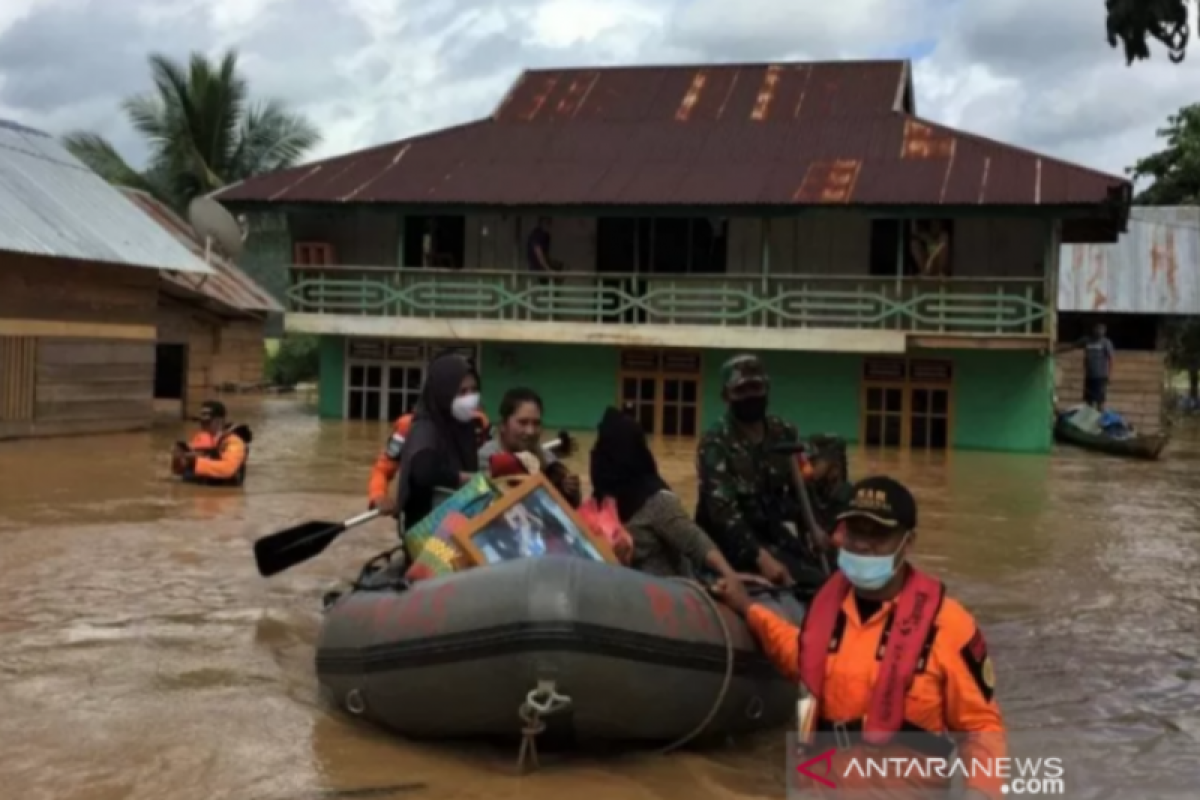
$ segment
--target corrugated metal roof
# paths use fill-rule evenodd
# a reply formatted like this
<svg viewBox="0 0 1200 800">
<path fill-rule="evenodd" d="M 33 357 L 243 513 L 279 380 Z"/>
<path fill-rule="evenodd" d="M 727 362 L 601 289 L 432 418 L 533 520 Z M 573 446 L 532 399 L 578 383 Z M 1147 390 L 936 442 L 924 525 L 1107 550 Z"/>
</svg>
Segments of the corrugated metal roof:
<svg viewBox="0 0 1200 800">
<path fill-rule="evenodd" d="M 246 181 L 218 194 L 222 201 L 434 203 L 517 205 L 833 205 L 1090 205 L 1128 197 L 1130 182 L 920 119 L 910 114 L 910 73 L 907 61 L 703 67 L 656 67 L 536 71 L 523 74 L 490 118 Z"/>
<path fill-rule="evenodd" d="M 1128 229 L 1114 245 L 1064 245 L 1060 251 L 1058 306 L 1060 311 L 1165 314 L 1200 314 L 1200 207 L 1134 207 L 1131 211 Z"/>
<path fill-rule="evenodd" d="M 159 226 L 150 221 L 117 190 L 85 166 L 48 134 L 0 119 L 0 250 L 56 257 L 205 274 L 213 271 Z"/>
<path fill-rule="evenodd" d="M 186 290 L 204 295 L 230 308 L 245 311 L 284 312 L 283 307 L 264 289 L 233 263 L 213 251 L 210 262 L 217 274 L 200 278 L 178 275 L 164 270 L 163 277 Z M 167 206 L 148 194 L 134 189 L 122 188 L 121 192 L 197 257 L 203 259 L 205 248 L 190 225 L 177 215 Z"/>
</svg>

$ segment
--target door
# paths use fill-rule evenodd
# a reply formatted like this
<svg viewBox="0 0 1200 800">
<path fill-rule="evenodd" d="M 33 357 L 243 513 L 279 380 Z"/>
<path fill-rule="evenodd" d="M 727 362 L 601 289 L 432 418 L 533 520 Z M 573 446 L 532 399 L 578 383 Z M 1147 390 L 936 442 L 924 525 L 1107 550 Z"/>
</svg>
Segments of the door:
<svg viewBox="0 0 1200 800">
<path fill-rule="evenodd" d="M 695 438 L 700 432 L 701 357 L 699 353 L 686 351 L 638 349 L 621 351 L 621 364 L 619 404 L 632 412 L 648 435 L 685 438 Z"/>
<path fill-rule="evenodd" d="M 414 410 L 420 397 L 424 371 L 421 365 L 390 365 L 387 369 L 387 400 L 386 418 L 393 421 Z"/>
<path fill-rule="evenodd" d="M 952 370 L 950 362 L 931 360 L 908 360 L 900 358 L 867 359 L 864 363 L 860 431 L 861 440 L 868 446 L 941 450 L 949 447 L 952 427 Z"/>
<path fill-rule="evenodd" d="M 154 384 L 154 399 L 184 400 L 186 387 L 187 359 L 187 344 L 156 344 Z"/>
</svg>

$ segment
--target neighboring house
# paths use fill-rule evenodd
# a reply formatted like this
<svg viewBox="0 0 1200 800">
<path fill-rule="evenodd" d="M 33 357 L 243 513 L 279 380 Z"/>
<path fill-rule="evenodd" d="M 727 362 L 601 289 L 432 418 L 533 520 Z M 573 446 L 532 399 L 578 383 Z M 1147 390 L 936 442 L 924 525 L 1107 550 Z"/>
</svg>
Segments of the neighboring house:
<svg viewBox="0 0 1200 800">
<path fill-rule="evenodd" d="M 924 120 L 917 116 L 908 61 L 880 62 L 576 69 L 525 72 L 489 118 L 242 182 L 216 196 L 251 219 L 252 242 L 241 264 L 269 287 L 287 285 L 287 329 L 321 335 L 320 412 L 327 417 L 390 419 L 413 406 L 427 356 L 449 343 L 476 354 L 490 411 L 505 388 L 524 383 L 543 393 L 549 426 L 592 428 L 608 404 L 631 403 L 649 432 L 692 437 L 723 413 L 717 372 L 726 359 L 742 350 L 762 354 L 772 376 L 772 407 L 810 432 L 834 431 L 870 445 L 1046 452 L 1050 449 L 1056 264 L 1061 243 L 1115 241 L 1128 213 L 1130 182 Z M 566 270 L 551 280 L 529 269 L 528 239 L 538 218 L 551 217 L 551 254 Z"/>
<path fill-rule="evenodd" d="M 202 402 L 220 391 L 260 386 L 263 382 L 265 320 L 270 313 L 282 313 L 282 305 L 230 261 L 211 250 L 208 259 L 216 274 L 196 276 L 163 272 L 158 303 L 155 399 L 181 400 L 181 412 L 185 417 L 197 413 Z M 152 196 L 130 188 L 119 190 L 197 257 L 205 258 L 205 246 L 188 223 Z"/>
<path fill-rule="evenodd" d="M 161 270 L 203 278 L 214 271 L 45 133 L 0 120 L 0 439 L 135 430 L 149 427 L 152 422 L 157 311 Z"/>
<path fill-rule="evenodd" d="M 1200 313 L 1200 207 L 1140 207 L 1131 209 L 1129 227 L 1116 244 L 1066 245 L 1061 251 L 1058 301 L 1060 342 L 1078 341 L 1097 323 L 1104 323 L 1116 350 L 1114 369 L 1108 394 L 1108 404 L 1146 432 L 1160 428 L 1167 380 L 1165 361 L 1167 325 L 1173 320 Z M 1083 356 L 1075 351 L 1058 356 L 1058 400 L 1063 406 L 1079 402 L 1082 396 Z"/>
</svg>

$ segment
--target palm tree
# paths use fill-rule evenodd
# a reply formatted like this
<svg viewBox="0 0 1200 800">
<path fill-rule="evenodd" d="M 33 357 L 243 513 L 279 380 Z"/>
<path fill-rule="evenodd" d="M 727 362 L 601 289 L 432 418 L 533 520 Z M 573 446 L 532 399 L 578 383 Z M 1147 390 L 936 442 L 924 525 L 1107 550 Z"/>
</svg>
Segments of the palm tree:
<svg viewBox="0 0 1200 800">
<path fill-rule="evenodd" d="M 157 53 L 149 57 L 155 91 L 126 99 L 122 106 L 132 125 L 149 142 L 151 154 L 146 168 L 140 171 L 130 166 L 107 140 L 91 132 L 72 132 L 62 139 L 68 150 L 109 182 L 146 191 L 180 210 L 193 198 L 244 179 L 295 165 L 321 138 L 314 126 L 302 115 L 291 113 L 275 99 L 251 105 L 247 81 L 237 70 L 237 54 L 230 50 L 216 63 L 201 53 L 193 53 L 187 66 Z"/>
</svg>

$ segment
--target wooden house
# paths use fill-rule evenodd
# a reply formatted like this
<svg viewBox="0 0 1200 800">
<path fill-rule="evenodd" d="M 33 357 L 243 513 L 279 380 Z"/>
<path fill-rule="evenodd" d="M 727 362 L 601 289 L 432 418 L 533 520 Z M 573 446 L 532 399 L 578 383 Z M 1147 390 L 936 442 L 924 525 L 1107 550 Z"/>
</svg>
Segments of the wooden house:
<svg viewBox="0 0 1200 800">
<path fill-rule="evenodd" d="M 158 311 L 163 272 L 200 278 L 215 271 L 144 214 L 122 194 L 72 156 L 48 134 L 0 120 L 0 439 L 124 431 L 146 428 L 152 423 Z"/>
<path fill-rule="evenodd" d="M 202 401 L 224 391 L 240 391 L 260 387 L 264 382 L 265 326 L 268 313 L 282 313 L 282 306 L 232 262 L 213 251 L 208 254 L 208 263 L 216 271 L 210 275 L 189 275 L 163 271 L 157 306 L 157 337 L 154 399 L 179 401 L 182 416 L 194 415 Z M 205 258 L 205 247 L 190 225 L 165 205 L 144 192 L 122 188 L 124 195 L 197 257 Z"/>
</svg>

